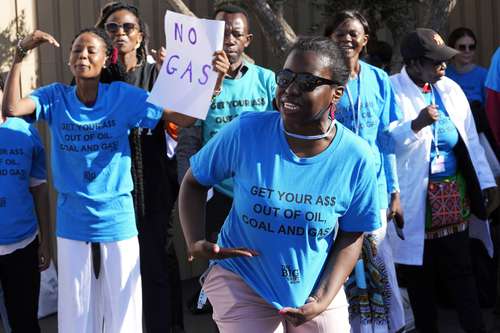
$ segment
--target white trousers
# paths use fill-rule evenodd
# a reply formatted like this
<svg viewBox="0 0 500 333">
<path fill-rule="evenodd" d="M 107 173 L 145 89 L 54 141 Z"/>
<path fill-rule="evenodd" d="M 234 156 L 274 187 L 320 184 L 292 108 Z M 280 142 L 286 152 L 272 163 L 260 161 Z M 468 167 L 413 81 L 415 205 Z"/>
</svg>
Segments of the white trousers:
<svg viewBox="0 0 500 333">
<path fill-rule="evenodd" d="M 99 279 L 95 278 L 92 262 L 91 244 L 83 241 L 77 241 L 57 237 L 58 253 L 59 280 L 58 301 L 58 331 L 64 333 L 142 333 L 142 297 L 139 258 L 139 247 L 137 237 L 117 242 L 101 243 L 101 265 Z"/>
</svg>

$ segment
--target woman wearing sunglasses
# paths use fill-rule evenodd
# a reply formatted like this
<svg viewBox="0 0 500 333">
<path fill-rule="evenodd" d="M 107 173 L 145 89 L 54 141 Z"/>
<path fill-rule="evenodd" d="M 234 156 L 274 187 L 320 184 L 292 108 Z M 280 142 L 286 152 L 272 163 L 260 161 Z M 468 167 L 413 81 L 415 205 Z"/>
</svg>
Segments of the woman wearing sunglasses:
<svg viewBox="0 0 500 333">
<path fill-rule="evenodd" d="M 464 27 L 460 27 L 452 31 L 448 39 L 448 45 L 460 52 L 452 58 L 446 71 L 446 76 L 458 83 L 464 92 L 469 102 L 478 101 L 483 107 L 485 103 L 485 83 L 488 70 L 474 63 L 475 52 L 477 44 L 476 36 L 472 30 Z"/>
<path fill-rule="evenodd" d="M 141 273 L 145 327 L 152 332 L 170 332 L 174 327 L 183 328 L 182 297 L 178 263 L 173 241 L 169 238 L 171 225 L 171 212 L 178 195 L 178 187 L 176 171 L 177 165 L 175 156 L 167 156 L 167 143 L 174 134 L 165 132 L 173 127 L 161 121 L 154 129 L 134 128 L 129 135 L 131 150 L 134 190 L 133 194 L 140 251 Z M 117 60 L 125 65 L 127 77 L 127 82 L 150 92 L 157 77 L 164 55 L 164 49 L 159 50 L 158 63 L 147 63 L 149 33 L 137 7 L 121 2 L 113 2 L 103 7 L 96 27 L 105 29 L 117 51 Z"/>
<path fill-rule="evenodd" d="M 471 213 L 485 220 L 494 208 L 498 206 L 498 197 L 495 181 L 479 141 L 473 118 L 465 95 L 457 84 L 445 76 L 446 61 L 457 55 L 458 51 L 446 45 L 440 35 L 431 29 L 418 28 L 407 35 L 401 45 L 401 54 L 405 65 L 401 72 L 391 77 L 398 104 L 403 112 L 403 121 L 391 132 L 395 139 L 402 204 L 405 212 L 407 237 L 405 241 L 390 237 L 394 252 L 394 257 L 406 279 L 406 283 L 415 319 L 415 324 L 419 332 L 434 333 L 440 332 L 435 294 L 440 287 L 448 291 L 455 306 L 462 329 L 468 333 L 486 332 L 482 318 L 472 266 L 468 230 Z M 393 236 L 395 231 L 390 227 L 388 235 Z M 439 283 L 435 280 L 438 273 L 441 278 Z"/>
<path fill-rule="evenodd" d="M 50 34 L 38 30 L 30 34 L 18 43 L 12 67 L 5 86 L 2 108 L 3 115 L 14 116 L 33 116 L 46 122 L 52 134 L 52 166 L 55 186 L 58 192 L 57 209 L 57 234 L 59 291 L 58 298 L 58 322 L 59 332 L 142 332 L 142 320 L 139 249 L 132 196 L 133 183 L 130 171 L 131 165 L 128 132 L 135 127 L 154 128 L 163 117 L 184 126 L 194 123 L 193 118 L 160 108 L 147 102 L 148 93 L 124 82 L 117 65 L 109 61 L 113 52 L 112 41 L 104 31 L 94 28 L 81 30 L 72 41 L 68 65 L 75 79 L 75 86 L 55 83 L 37 89 L 28 97 L 20 99 L 19 83 L 22 61 L 27 52 L 45 43 L 60 46 Z M 221 78 L 227 70 L 220 51 L 212 64 L 220 71 Z"/>
<path fill-rule="evenodd" d="M 179 195 L 180 218 L 191 259 L 204 258 L 212 259 L 212 267 L 205 279 L 204 288 L 213 307 L 213 317 L 222 333 L 279 332 L 349 333 L 348 307 L 343 285 L 359 257 L 364 232 L 377 229 L 380 225 L 376 175 L 368 144 L 331 118 L 349 75 L 342 51 L 327 37 L 309 37 L 296 42 L 288 55 L 282 71 L 278 72 L 276 100 L 280 112 L 244 113 L 230 123 L 191 159 L 191 167 L 186 174 Z M 234 180 L 234 202 L 221 231 L 216 245 L 204 239 L 204 210 L 207 188 L 231 176 Z"/>
<path fill-rule="evenodd" d="M 393 219 L 399 231 L 399 237 L 404 238 L 402 230 L 404 222 L 401 208 L 395 156 L 388 132 L 389 124 L 399 119 L 401 115 L 395 99 L 388 75 L 382 70 L 366 63 L 359 58 L 364 54 L 369 35 L 368 22 L 357 10 L 346 10 L 338 13 L 326 28 L 324 35 L 334 40 L 343 51 L 348 60 L 350 75 L 344 94 L 339 101 L 335 117 L 340 122 L 356 134 L 368 142 L 371 148 L 370 155 L 375 162 L 378 181 L 378 195 L 382 228 L 364 237 L 363 260 L 359 261 L 356 271 L 347 282 L 346 288 L 349 299 L 353 331 L 358 332 L 368 329 L 380 332 L 396 332 L 404 326 L 404 313 L 390 245 L 386 239 L 387 221 Z"/>
</svg>

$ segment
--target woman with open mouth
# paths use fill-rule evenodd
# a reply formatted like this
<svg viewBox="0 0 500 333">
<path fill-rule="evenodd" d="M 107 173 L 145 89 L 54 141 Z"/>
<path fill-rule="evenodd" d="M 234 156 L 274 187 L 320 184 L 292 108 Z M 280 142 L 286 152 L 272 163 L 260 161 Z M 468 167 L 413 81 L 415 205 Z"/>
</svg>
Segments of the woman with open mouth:
<svg viewBox="0 0 500 333">
<path fill-rule="evenodd" d="M 350 76 L 344 94 L 340 100 L 335 116 L 337 120 L 369 143 L 371 150 L 371 157 L 375 160 L 377 173 L 382 226 L 379 230 L 365 236 L 363 251 L 363 260 L 358 261 L 358 268 L 347 284 L 347 289 L 354 332 L 360 332 L 364 330 L 393 333 L 404 327 L 404 313 L 390 245 L 386 239 L 387 222 L 393 220 L 399 230 L 399 237 L 404 238 L 402 229 L 404 224 L 401 206 L 394 151 L 388 134 L 389 124 L 396 121 L 401 117 L 388 76 L 384 71 L 361 60 L 360 57 L 364 55 L 370 32 L 367 20 L 357 10 L 340 11 L 325 29 L 325 36 L 331 38 L 339 44 L 349 62 Z"/>
</svg>

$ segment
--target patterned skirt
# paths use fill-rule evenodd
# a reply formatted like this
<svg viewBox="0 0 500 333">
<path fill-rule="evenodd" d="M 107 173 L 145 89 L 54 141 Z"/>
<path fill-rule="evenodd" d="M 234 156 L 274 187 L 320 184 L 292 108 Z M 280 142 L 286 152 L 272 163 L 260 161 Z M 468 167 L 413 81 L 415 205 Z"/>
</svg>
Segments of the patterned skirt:
<svg viewBox="0 0 500 333">
<path fill-rule="evenodd" d="M 390 333 L 401 332 L 405 324 L 403 304 L 397 281 L 392 252 L 389 242 L 385 239 L 387 226 L 385 209 L 381 211 L 382 218 L 382 227 L 374 232 L 366 234 L 363 242 L 362 255 L 355 268 L 345 285 L 346 292 L 348 297 L 351 328 L 351 333 Z"/>
</svg>

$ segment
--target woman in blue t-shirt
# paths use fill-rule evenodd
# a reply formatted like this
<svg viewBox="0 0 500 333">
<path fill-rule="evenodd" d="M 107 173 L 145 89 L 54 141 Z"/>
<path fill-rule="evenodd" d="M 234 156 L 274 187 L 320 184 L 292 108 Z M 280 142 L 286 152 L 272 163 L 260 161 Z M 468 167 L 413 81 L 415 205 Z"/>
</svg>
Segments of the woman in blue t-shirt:
<svg viewBox="0 0 500 333">
<path fill-rule="evenodd" d="M 167 155 L 167 149 L 171 149 L 171 136 L 165 132 L 171 125 L 160 121 L 154 129 L 135 128 L 128 134 L 131 149 L 132 177 L 134 184 L 133 196 L 140 252 L 143 315 L 146 330 L 153 332 L 170 332 L 175 326 L 183 330 L 182 294 L 180 286 L 179 267 L 174 246 L 171 215 L 178 194 L 177 165 L 175 155 Z M 160 71 L 162 60 L 157 63 L 148 62 L 147 57 L 148 53 L 146 48 L 150 43 L 150 37 L 145 21 L 137 7 L 125 2 L 116 1 L 107 3 L 102 9 L 96 27 L 106 30 L 117 51 L 117 57 L 126 69 L 127 75 L 126 82 L 150 92 Z M 164 48 L 157 52 L 164 55 Z"/>
<path fill-rule="evenodd" d="M 389 124 L 396 121 L 402 116 L 397 105 L 388 75 L 382 70 L 360 60 L 365 51 L 369 36 L 369 27 L 367 21 L 357 10 L 346 10 L 338 13 L 326 28 L 324 35 L 335 40 L 347 56 L 350 72 L 350 77 L 344 94 L 339 102 L 335 116 L 337 120 L 369 143 L 372 157 L 376 164 L 380 205 L 381 209 L 382 227 L 373 233 L 366 236 L 363 248 L 363 261 L 359 260 L 357 272 L 347 283 L 347 290 L 352 318 L 353 331 L 356 333 L 368 328 L 380 332 L 396 332 L 404 326 L 404 313 L 390 245 L 386 239 L 387 221 L 393 219 L 398 226 L 402 238 L 403 217 L 400 202 L 399 186 L 397 176 L 395 155 L 388 132 Z"/>
<path fill-rule="evenodd" d="M 474 60 L 477 41 L 475 34 L 470 28 L 461 27 L 452 31 L 448 39 L 448 45 L 460 52 L 451 59 L 448 67 L 446 70 L 446 76 L 458 83 L 464 92 L 468 100 L 471 104 L 475 101 L 479 102 L 481 106 L 484 106 L 485 100 L 485 84 L 487 73 L 487 69 L 476 64 Z"/>
<path fill-rule="evenodd" d="M 191 118 L 156 106 L 147 102 L 148 93 L 144 90 L 116 80 L 123 80 L 119 64 L 110 64 L 108 60 L 113 52 L 112 42 L 104 31 L 92 28 L 80 31 L 72 42 L 68 65 L 75 78 L 75 86 L 56 83 L 36 89 L 29 97 L 20 99 L 18 86 L 22 61 L 27 52 L 45 43 L 60 46 L 52 36 L 42 31 L 36 31 L 26 37 L 18 43 L 13 65 L 6 83 L 2 112 L 11 116 L 35 115 L 37 120 L 45 120 L 51 131 L 52 148 L 51 153 L 54 183 L 58 192 L 57 209 L 57 233 L 59 280 L 58 311 L 58 326 L 60 332 L 142 332 L 142 316 L 138 242 L 133 203 L 131 193 L 133 186 L 130 168 L 131 161 L 128 134 L 133 127 L 154 128 L 160 119 L 164 117 L 181 125 L 189 125 L 195 121 Z M 220 51 L 214 61 L 214 67 L 223 72 L 228 67 Z"/>
<path fill-rule="evenodd" d="M 349 73 L 342 52 L 330 39 L 323 37 L 309 37 L 298 41 L 292 48 L 281 71 L 277 75 L 276 101 L 280 112 L 244 113 L 228 124 L 193 157 L 181 187 L 179 198 L 180 218 L 191 259 L 202 258 L 214 259 L 203 286 L 213 307 L 213 317 L 221 332 L 307 332 L 340 333 L 349 332 L 348 310 L 343 285 L 359 257 L 364 233 L 380 227 L 376 174 L 369 146 L 330 116 L 343 92 Z M 231 210 L 220 232 L 217 244 L 206 241 L 204 231 L 204 214 L 208 187 L 230 176 L 234 179 L 234 198 Z"/>
</svg>

